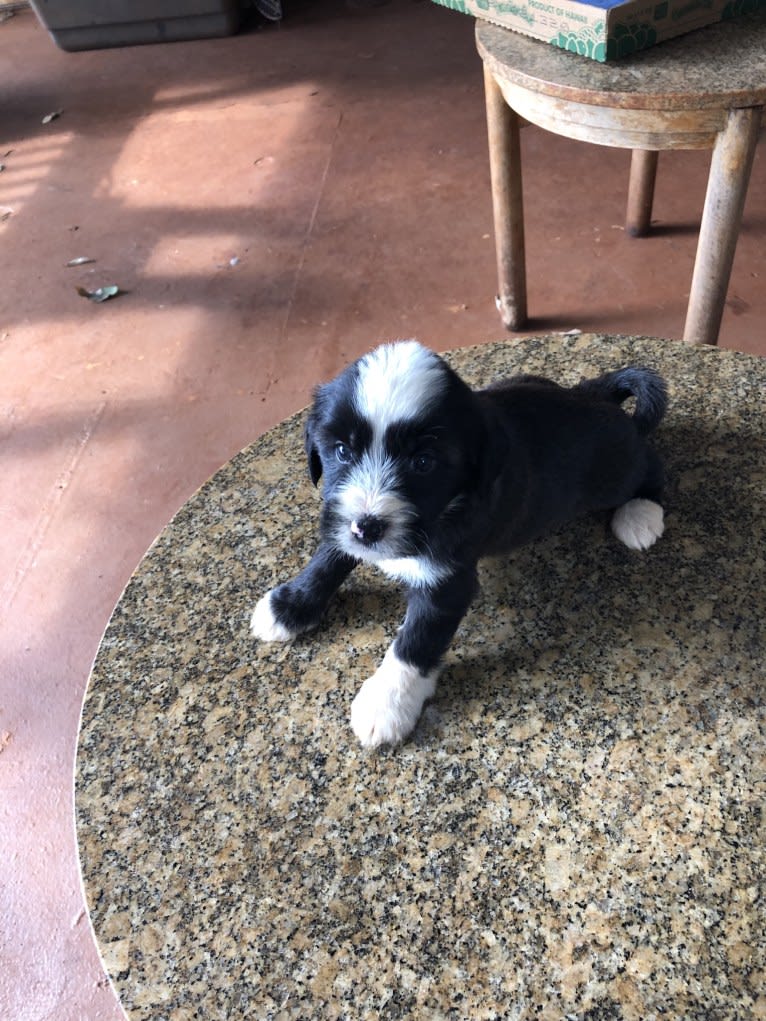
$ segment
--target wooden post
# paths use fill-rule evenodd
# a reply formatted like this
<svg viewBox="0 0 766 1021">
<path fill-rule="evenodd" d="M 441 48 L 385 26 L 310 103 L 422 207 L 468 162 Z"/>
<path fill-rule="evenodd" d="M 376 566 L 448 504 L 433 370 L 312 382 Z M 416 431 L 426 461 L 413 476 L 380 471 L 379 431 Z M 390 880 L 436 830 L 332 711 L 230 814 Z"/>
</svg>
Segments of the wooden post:
<svg viewBox="0 0 766 1021">
<path fill-rule="evenodd" d="M 632 149 L 625 230 L 632 237 L 643 237 L 649 232 L 650 226 L 658 158 L 659 153 L 655 150 Z"/>
<path fill-rule="evenodd" d="M 506 103 L 501 90 L 490 70 L 484 65 L 484 76 L 496 254 L 498 271 L 498 293 L 497 302 L 503 323 L 507 329 L 516 330 L 523 328 L 527 318 L 526 278 L 519 117 Z"/>
<path fill-rule="evenodd" d="M 730 110 L 725 128 L 720 132 L 715 143 L 702 218 L 683 339 L 689 343 L 716 345 L 718 337 L 757 140 L 761 115 L 760 106 Z"/>
</svg>

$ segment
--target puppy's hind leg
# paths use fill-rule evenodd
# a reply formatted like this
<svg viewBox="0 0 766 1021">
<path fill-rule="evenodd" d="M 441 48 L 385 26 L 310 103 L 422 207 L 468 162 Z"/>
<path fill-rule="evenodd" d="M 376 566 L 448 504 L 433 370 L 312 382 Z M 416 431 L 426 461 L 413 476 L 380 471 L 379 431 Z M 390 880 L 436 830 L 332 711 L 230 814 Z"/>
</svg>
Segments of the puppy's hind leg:
<svg viewBox="0 0 766 1021">
<path fill-rule="evenodd" d="M 629 548 L 637 550 L 648 550 L 664 533 L 664 511 L 660 504 L 644 498 L 634 498 L 615 511 L 611 523 L 612 530 L 616 537 Z"/>
<path fill-rule="evenodd" d="M 616 510 L 612 516 L 611 525 L 614 535 L 628 548 L 636 550 L 647 550 L 664 534 L 664 510 L 661 502 L 662 482 L 662 468 L 658 457 L 654 451 L 650 449 L 645 480 L 634 497 Z"/>
<path fill-rule="evenodd" d="M 269 591 L 259 600 L 251 616 L 250 629 L 254 636 L 264 641 L 288 641 L 296 636 L 317 626 L 331 598 L 354 567 L 357 561 L 327 544 L 322 544 L 304 570 L 292 580 Z"/>
</svg>

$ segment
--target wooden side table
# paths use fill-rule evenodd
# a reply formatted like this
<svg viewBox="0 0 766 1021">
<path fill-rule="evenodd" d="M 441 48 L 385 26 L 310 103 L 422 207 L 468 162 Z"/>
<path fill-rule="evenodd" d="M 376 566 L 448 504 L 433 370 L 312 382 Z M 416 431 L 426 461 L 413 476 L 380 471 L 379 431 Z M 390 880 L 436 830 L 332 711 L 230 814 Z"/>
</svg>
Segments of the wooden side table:
<svg viewBox="0 0 766 1021">
<path fill-rule="evenodd" d="M 686 34 L 616 63 L 601 64 L 479 20 L 476 26 L 476 44 L 484 65 L 494 218 L 499 282 L 498 306 L 505 326 L 512 330 L 522 329 L 527 317 L 522 180 L 519 128 L 522 118 L 556 134 L 603 145 L 633 149 L 625 229 L 636 237 L 649 230 L 658 150 L 712 148 L 713 152 L 683 339 L 693 344 L 716 344 L 766 95 L 766 10 Z"/>
</svg>

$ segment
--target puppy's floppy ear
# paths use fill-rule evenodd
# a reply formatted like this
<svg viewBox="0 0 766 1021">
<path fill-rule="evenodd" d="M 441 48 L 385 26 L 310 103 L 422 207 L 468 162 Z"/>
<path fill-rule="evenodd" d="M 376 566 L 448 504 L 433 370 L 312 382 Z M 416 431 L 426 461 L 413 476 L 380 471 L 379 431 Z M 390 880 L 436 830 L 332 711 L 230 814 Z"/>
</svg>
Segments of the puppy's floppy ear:
<svg viewBox="0 0 766 1021">
<path fill-rule="evenodd" d="M 316 486 L 322 474 L 322 463 L 318 448 L 314 438 L 316 430 L 316 424 L 313 414 L 310 414 L 306 423 L 304 438 L 309 474 L 312 484 Z"/>
<path fill-rule="evenodd" d="M 314 401 L 307 418 L 304 434 L 304 442 L 308 465 L 309 475 L 313 485 L 317 485 L 323 471 L 321 458 L 318 446 L 317 437 L 321 416 L 321 410 L 325 399 L 322 392 L 322 388 L 318 388 L 314 394 Z"/>
</svg>

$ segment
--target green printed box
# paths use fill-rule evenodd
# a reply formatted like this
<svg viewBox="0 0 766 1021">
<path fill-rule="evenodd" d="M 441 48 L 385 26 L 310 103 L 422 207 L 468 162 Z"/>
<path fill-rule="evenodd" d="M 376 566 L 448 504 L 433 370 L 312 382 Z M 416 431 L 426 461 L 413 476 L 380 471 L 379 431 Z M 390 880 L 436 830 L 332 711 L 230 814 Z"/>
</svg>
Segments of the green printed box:
<svg viewBox="0 0 766 1021">
<path fill-rule="evenodd" d="M 500 25 L 601 62 L 618 59 L 667 39 L 706 25 L 763 7 L 766 0 L 642 0 L 433 0 L 446 7 Z"/>
</svg>

